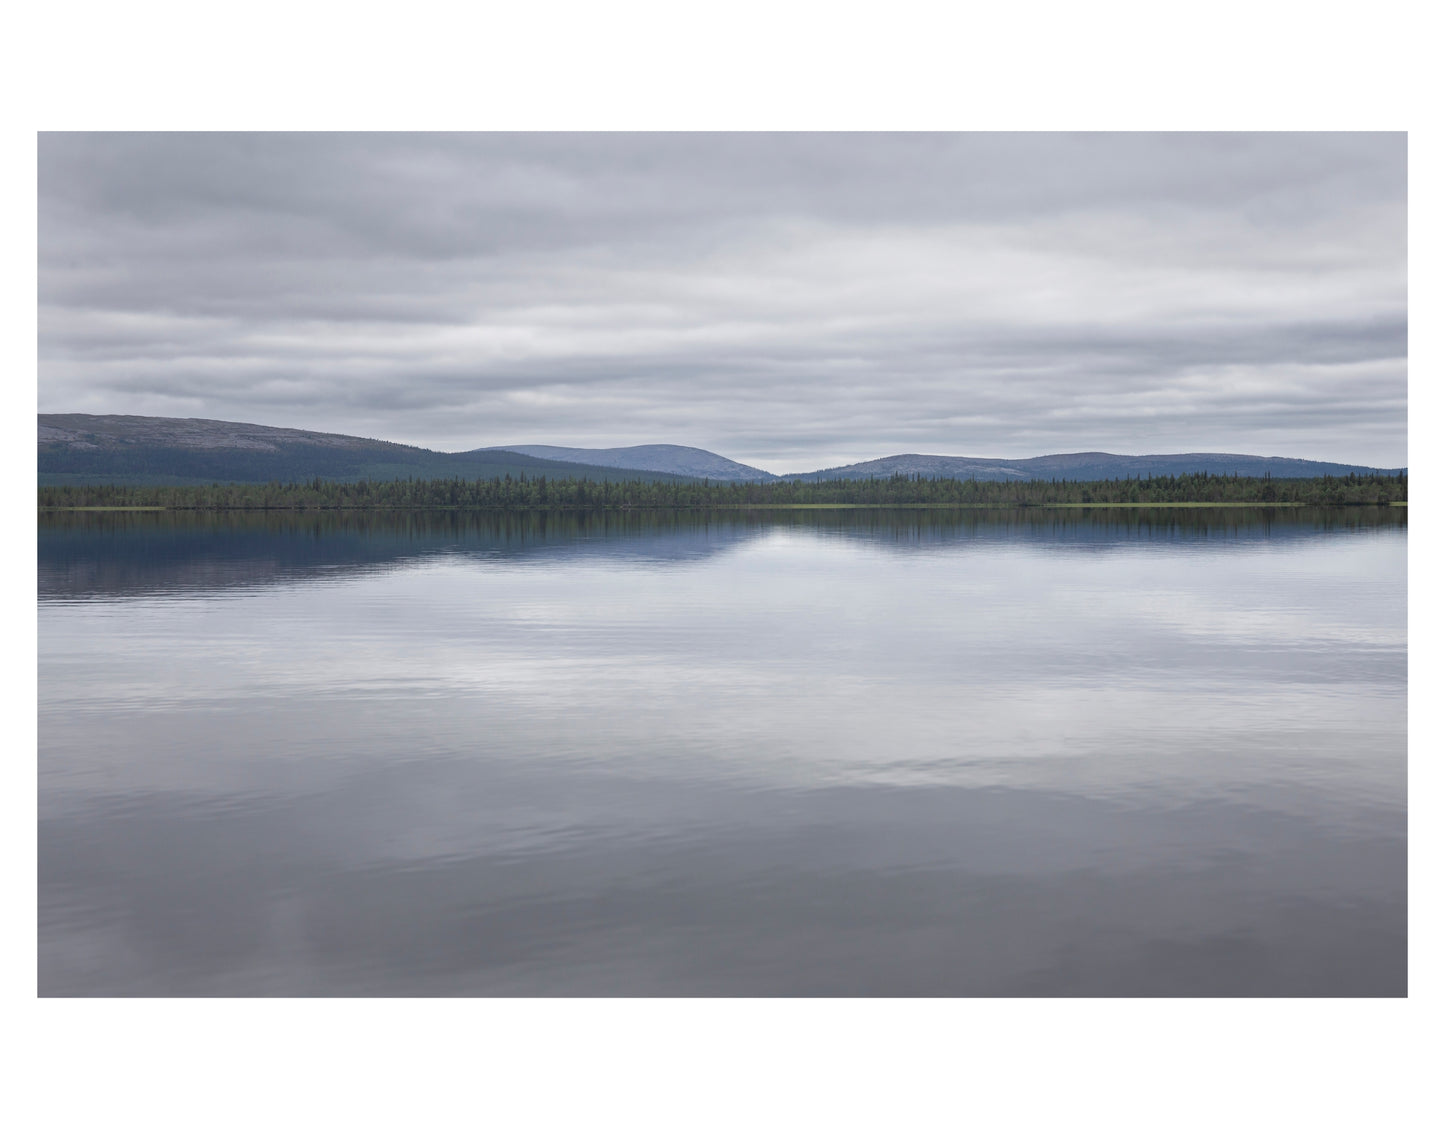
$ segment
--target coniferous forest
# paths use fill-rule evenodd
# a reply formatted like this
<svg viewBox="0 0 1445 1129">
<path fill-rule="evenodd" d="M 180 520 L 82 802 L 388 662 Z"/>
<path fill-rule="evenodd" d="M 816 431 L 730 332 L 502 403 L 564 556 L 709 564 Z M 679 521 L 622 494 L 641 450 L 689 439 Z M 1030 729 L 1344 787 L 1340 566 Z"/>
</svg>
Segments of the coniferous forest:
<svg viewBox="0 0 1445 1129">
<path fill-rule="evenodd" d="M 682 508 L 690 509 L 816 505 L 1010 507 L 1074 505 L 1379 505 L 1407 503 L 1407 475 L 1355 475 L 1301 479 L 1252 478 L 1201 473 L 1087 482 L 1052 480 L 1005 482 L 898 476 L 881 479 L 736 483 L 641 481 L 595 481 L 587 479 L 505 476 L 493 479 L 416 479 L 212 484 L 201 486 L 147 485 L 74 485 L 38 487 L 40 509 L 136 507 L 203 510 L 444 509 L 517 511 L 538 510 L 604 511 Z"/>
</svg>

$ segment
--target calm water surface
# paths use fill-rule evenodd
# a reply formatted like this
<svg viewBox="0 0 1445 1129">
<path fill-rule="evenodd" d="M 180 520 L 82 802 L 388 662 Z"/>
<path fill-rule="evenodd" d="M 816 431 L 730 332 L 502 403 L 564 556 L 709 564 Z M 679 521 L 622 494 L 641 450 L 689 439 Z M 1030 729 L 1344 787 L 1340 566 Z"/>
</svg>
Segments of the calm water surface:
<svg viewBox="0 0 1445 1129">
<path fill-rule="evenodd" d="M 1402 995 L 1406 990 L 1406 520 L 1403 510 L 1350 511 L 834 512 L 613 518 L 437 516 L 179 518 L 165 515 L 42 516 L 39 533 L 39 992 L 44 995 L 661 995 Z"/>
</svg>

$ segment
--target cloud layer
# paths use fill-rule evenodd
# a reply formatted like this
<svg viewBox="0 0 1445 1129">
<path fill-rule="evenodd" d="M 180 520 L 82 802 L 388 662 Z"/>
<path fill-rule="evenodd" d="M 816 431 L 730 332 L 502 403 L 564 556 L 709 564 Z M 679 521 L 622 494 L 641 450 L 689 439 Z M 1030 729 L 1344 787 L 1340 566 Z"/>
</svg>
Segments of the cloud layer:
<svg viewBox="0 0 1445 1129">
<path fill-rule="evenodd" d="M 1404 134 L 244 135 L 44 134 L 39 141 L 40 410 L 202 416 L 367 435 L 451 450 L 523 441 L 594 447 L 666 441 L 701 446 L 774 471 L 809 469 L 902 452 L 1020 457 L 1088 448 L 1127 453 L 1222 450 L 1404 466 L 1407 368 Z"/>
</svg>

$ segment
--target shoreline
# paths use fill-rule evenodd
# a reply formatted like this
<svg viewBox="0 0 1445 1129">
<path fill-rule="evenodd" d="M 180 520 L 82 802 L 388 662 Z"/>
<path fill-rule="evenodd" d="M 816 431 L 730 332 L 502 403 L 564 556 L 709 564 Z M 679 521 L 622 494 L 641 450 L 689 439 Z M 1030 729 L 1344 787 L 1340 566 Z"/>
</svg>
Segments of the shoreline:
<svg viewBox="0 0 1445 1129">
<path fill-rule="evenodd" d="M 1074 502 L 1003 504 L 975 503 L 776 503 L 610 507 L 541 506 L 533 507 L 425 506 L 38 506 L 38 513 L 81 512 L 224 512 L 289 513 L 365 512 L 606 513 L 611 514 L 691 511 L 814 510 L 1001 510 L 1060 509 L 1283 509 L 1290 508 L 1339 509 L 1368 507 L 1381 508 L 1407 508 L 1408 501 L 1339 503 L 1234 501 L 1209 502 L 1181 501 L 1177 502 Z"/>
</svg>

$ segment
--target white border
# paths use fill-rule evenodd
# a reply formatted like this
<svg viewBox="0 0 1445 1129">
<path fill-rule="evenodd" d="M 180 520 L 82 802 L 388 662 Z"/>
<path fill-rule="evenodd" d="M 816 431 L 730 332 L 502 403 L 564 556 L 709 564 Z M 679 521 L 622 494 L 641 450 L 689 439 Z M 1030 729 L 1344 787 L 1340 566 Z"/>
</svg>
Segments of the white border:
<svg viewBox="0 0 1445 1129">
<path fill-rule="evenodd" d="M 1419 1124 L 1432 1104 L 1428 1048 L 1439 1014 L 1439 775 L 1428 752 L 1439 717 L 1429 692 L 1411 700 L 1411 999 L 1407 1001 L 651 1001 L 271 1001 L 215 1002 L 36 1001 L 35 997 L 35 626 L 31 414 L 35 408 L 35 130 L 98 128 L 1161 129 L 1410 129 L 1411 297 L 1415 310 L 1438 310 L 1439 130 L 1425 118 L 1435 39 L 1413 3 L 1334 9 L 1307 3 L 935 5 L 584 3 L 347 5 L 271 1 L 235 7 L 171 3 L 30 5 L 7 18 L 5 234 L 8 405 L 5 449 L 16 520 L 6 545 L 8 845 L 7 1011 L 15 1124 L 90 1124 L 99 1117 L 137 1117 L 153 1124 L 431 1124 L 444 1118 L 547 1125 L 611 1118 L 669 1124 L 985 1123 L 1050 1124 L 1082 1118 L 1151 1125 Z M 1422 316 L 1411 333 L 1411 465 L 1416 494 L 1411 611 L 1411 685 L 1433 686 L 1438 634 L 1426 563 L 1436 559 L 1433 438 L 1440 332 Z"/>
</svg>

